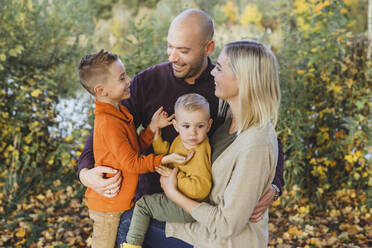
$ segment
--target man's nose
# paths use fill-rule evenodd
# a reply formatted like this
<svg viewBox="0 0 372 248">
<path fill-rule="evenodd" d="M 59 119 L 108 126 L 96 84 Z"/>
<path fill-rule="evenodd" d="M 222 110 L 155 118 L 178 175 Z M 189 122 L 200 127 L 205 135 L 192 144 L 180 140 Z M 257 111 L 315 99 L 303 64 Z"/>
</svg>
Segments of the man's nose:
<svg viewBox="0 0 372 248">
<path fill-rule="evenodd" d="M 168 58 L 169 62 L 177 62 L 178 60 L 178 56 L 176 51 L 174 50 L 176 49 L 170 49 L 168 52 Z"/>
</svg>

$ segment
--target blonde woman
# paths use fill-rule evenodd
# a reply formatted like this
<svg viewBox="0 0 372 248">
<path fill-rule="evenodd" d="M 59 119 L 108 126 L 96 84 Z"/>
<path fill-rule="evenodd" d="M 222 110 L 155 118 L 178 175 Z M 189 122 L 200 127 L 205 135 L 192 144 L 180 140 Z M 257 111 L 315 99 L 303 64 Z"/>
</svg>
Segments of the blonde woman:
<svg viewBox="0 0 372 248">
<path fill-rule="evenodd" d="M 196 222 L 190 223 L 166 223 L 166 235 L 178 238 L 198 248 L 211 247 L 217 248 L 254 247 L 266 247 L 268 243 L 268 213 L 267 209 L 262 220 L 255 223 L 248 221 L 259 199 L 268 189 L 274 177 L 278 156 L 278 148 L 277 139 L 274 128 L 277 120 L 280 101 L 280 93 L 277 62 L 275 57 L 271 51 L 261 43 L 254 41 L 235 41 L 227 44 L 219 56 L 216 66 L 211 73 L 215 79 L 215 95 L 223 101 L 221 111 L 227 110 L 229 114 L 224 124 L 214 134 L 211 138 L 212 154 L 212 172 L 213 188 L 207 201 L 201 203 L 188 198 L 177 189 L 177 168 L 170 173 L 164 166 L 158 171 L 163 174 L 161 181 L 162 187 L 168 197 L 192 215 Z"/>
</svg>

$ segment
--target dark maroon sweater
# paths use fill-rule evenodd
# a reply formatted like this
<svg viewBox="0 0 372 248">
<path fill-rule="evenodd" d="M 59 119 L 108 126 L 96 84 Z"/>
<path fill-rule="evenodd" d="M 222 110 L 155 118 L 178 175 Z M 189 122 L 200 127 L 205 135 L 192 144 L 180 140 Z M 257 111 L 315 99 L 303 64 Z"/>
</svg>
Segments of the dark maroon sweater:
<svg viewBox="0 0 372 248">
<path fill-rule="evenodd" d="M 174 113 L 174 106 L 177 98 L 185 94 L 192 93 L 196 93 L 205 97 L 208 101 L 210 105 L 210 111 L 213 122 L 212 128 L 208 135 L 213 134 L 217 127 L 223 122 L 223 118 L 217 117 L 219 100 L 214 94 L 214 78 L 210 73 L 214 66 L 208 58 L 208 67 L 195 82 L 195 84 L 191 85 L 181 79 L 175 77 L 170 63 L 164 63 L 153 66 L 141 72 L 134 77 L 130 85 L 131 91 L 131 98 L 120 103 L 127 107 L 130 112 L 133 116 L 134 122 L 136 127 L 143 126 L 148 126 L 154 113 L 159 107 L 163 106 L 165 111 L 170 115 Z M 137 197 L 147 194 L 161 192 L 159 177 L 157 173 L 140 174 Z M 91 134 L 87 141 L 78 162 L 78 176 L 82 168 L 93 168 L 94 163 L 93 148 L 93 137 Z M 278 139 L 279 147 L 279 153 L 275 176 L 273 183 L 281 190 L 284 184 L 283 175 L 283 158 L 282 145 Z M 172 125 L 162 129 L 162 133 L 163 139 L 172 142 L 174 138 L 178 135 Z"/>
</svg>

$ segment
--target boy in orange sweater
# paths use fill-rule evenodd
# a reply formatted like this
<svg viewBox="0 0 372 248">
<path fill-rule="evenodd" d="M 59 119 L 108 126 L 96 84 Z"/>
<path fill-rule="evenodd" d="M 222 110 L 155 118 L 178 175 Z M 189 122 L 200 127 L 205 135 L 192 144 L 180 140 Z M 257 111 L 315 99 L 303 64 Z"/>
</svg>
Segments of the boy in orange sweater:
<svg viewBox="0 0 372 248">
<path fill-rule="evenodd" d="M 127 75 L 123 64 L 117 55 L 101 50 L 99 53 L 86 55 L 81 60 L 78 69 L 80 82 L 85 89 L 95 97 L 96 108 L 94 112 L 95 116 L 93 140 L 93 146 L 95 166 L 105 165 L 120 170 L 124 178 L 119 193 L 113 198 L 104 197 L 88 187 L 86 194 L 88 201 L 89 215 L 93 222 L 92 247 L 111 248 L 115 246 L 116 235 L 121 213 L 133 207 L 138 181 L 138 174 L 152 172 L 156 166 L 169 163 L 187 163 L 185 157 L 174 153 L 166 156 L 150 154 L 142 157 L 140 153 L 149 148 L 153 141 L 154 133 L 159 129 L 170 125 L 173 116 L 168 117 L 161 107 L 154 114 L 151 123 L 137 136 L 132 116 L 126 108 L 118 103 L 130 97 L 130 79 Z"/>
</svg>

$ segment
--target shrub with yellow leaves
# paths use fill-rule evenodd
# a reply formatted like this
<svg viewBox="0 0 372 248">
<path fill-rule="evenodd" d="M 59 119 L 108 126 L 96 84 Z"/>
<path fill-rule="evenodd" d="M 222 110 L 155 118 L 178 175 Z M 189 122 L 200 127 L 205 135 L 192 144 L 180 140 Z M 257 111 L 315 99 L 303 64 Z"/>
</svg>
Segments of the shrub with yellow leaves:
<svg viewBox="0 0 372 248">
<path fill-rule="evenodd" d="M 368 135 L 372 132 L 370 121 L 372 78 L 371 61 L 367 61 L 367 52 L 368 42 L 365 34 L 353 34 L 350 29 L 348 17 L 343 14 L 348 3 L 341 1 L 314 0 L 304 1 L 293 0 L 291 8 L 295 11 L 284 20 L 287 25 L 284 44 L 280 56 L 281 74 L 283 99 L 278 128 L 288 157 L 285 165 L 287 186 L 298 185 L 303 189 L 298 197 L 305 195 L 318 201 L 318 207 L 324 207 L 326 203 L 325 198 L 330 195 L 334 195 L 336 190 L 341 187 L 366 189 L 371 186 L 371 169 L 369 165 L 371 154 L 371 140 Z"/>
<path fill-rule="evenodd" d="M 24 196 L 32 192 L 36 193 L 41 187 L 50 187 L 55 177 L 70 183 L 74 177 L 75 170 L 73 166 L 76 159 L 74 151 L 79 149 L 78 143 L 82 143 L 81 131 L 77 130 L 65 139 L 56 119 L 58 114 L 56 107 L 59 101 L 59 95 L 67 92 L 70 85 L 78 85 L 76 67 L 80 58 L 85 52 L 81 42 L 81 37 L 89 33 L 93 24 L 87 8 L 88 1 L 71 1 L 67 2 L 51 1 L 23 0 L 25 1 L 5 1 L 1 2 L 0 15 L 2 19 L 0 26 L 0 157 L 1 163 L 0 172 L 1 192 L 3 193 L 2 202 L 5 206 L 2 211 L 5 216 L 13 211 L 18 201 L 22 200 Z M 20 237 L 25 234 L 25 229 L 20 228 L 16 235 Z"/>
</svg>

